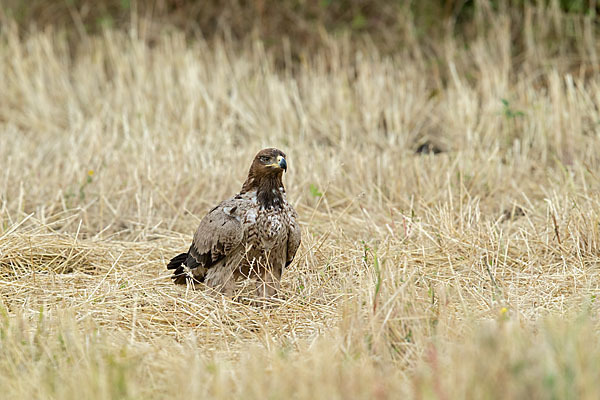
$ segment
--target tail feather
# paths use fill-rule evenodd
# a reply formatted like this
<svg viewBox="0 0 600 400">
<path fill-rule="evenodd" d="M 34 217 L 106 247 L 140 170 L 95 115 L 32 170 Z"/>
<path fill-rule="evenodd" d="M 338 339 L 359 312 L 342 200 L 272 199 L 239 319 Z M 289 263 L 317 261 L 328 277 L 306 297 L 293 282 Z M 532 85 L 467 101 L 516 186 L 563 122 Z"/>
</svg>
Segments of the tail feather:
<svg viewBox="0 0 600 400">
<path fill-rule="evenodd" d="M 171 259 L 167 266 L 167 269 L 171 270 L 172 269 L 177 269 L 183 265 L 186 261 L 188 256 L 188 253 L 181 253 Z"/>
<path fill-rule="evenodd" d="M 185 267 L 187 263 L 188 253 L 182 253 L 174 257 L 173 257 L 167 265 L 167 269 L 174 270 L 171 278 L 175 284 L 186 284 L 188 279 L 193 279 L 193 283 L 199 283 L 203 282 L 203 277 L 192 276 L 186 272 Z"/>
<path fill-rule="evenodd" d="M 181 253 L 171 259 L 167 266 L 167 269 L 174 270 L 172 278 L 175 284 L 186 284 L 186 279 L 187 275 L 184 268 L 184 264 L 185 264 L 189 253 Z"/>
</svg>

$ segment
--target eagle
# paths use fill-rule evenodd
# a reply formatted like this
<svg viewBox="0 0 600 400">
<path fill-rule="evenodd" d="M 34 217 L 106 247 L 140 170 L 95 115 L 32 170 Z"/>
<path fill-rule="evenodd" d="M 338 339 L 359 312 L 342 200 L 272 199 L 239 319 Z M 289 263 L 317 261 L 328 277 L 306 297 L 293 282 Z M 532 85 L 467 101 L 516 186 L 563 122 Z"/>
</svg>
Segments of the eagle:
<svg viewBox="0 0 600 400">
<path fill-rule="evenodd" d="M 298 214 L 286 198 L 286 192 L 282 180 L 283 172 L 287 170 L 286 154 L 275 148 L 267 148 L 258 152 L 254 158 L 245 181 L 239 193 L 215 206 L 202 219 L 194 235 L 192 243 L 187 253 L 180 254 L 171 259 L 167 266 L 168 270 L 174 270 L 172 277 L 175 284 L 196 283 L 200 282 L 229 296 L 233 295 L 236 281 L 241 278 L 250 278 L 256 281 L 256 294 L 263 299 L 276 296 L 280 287 L 280 281 L 283 271 L 292 262 L 301 242 L 301 231 L 297 221 Z"/>
</svg>

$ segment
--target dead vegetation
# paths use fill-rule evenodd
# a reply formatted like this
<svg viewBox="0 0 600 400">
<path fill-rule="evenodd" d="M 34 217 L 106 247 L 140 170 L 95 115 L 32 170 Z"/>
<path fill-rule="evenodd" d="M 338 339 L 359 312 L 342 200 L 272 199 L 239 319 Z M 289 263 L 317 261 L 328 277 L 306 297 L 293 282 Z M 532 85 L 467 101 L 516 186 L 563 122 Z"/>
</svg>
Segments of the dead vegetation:
<svg viewBox="0 0 600 400">
<path fill-rule="evenodd" d="M 182 33 L 171 32 L 150 47 L 143 37 L 112 30 L 86 38 L 73 54 L 60 33 L 49 31 L 20 36 L 7 29 L 0 36 L 0 197 L 0 386 L 9 398 L 209 398 L 398 398 L 504 398 L 597 397 L 599 256 L 600 80 L 584 71 L 595 68 L 596 42 L 584 38 L 572 54 L 581 70 L 573 72 L 573 63 L 535 43 L 541 26 L 531 26 L 522 38 L 531 45 L 517 67 L 512 57 L 509 17 L 505 15 L 466 48 L 450 37 L 437 44 L 435 61 L 415 47 L 393 57 L 383 57 L 371 46 L 354 53 L 343 39 L 331 39 L 326 51 L 315 53 L 290 70 L 280 68 L 259 41 L 239 52 L 228 42 L 187 41 Z M 170 257 L 185 249 L 200 216 L 218 201 L 238 191 L 255 150 L 269 145 L 283 148 L 289 156 L 288 193 L 302 219 L 303 243 L 283 282 L 284 295 L 278 306 L 261 308 L 210 293 L 173 286 L 164 265 Z M 427 142 L 429 151 L 417 151 Z"/>
</svg>

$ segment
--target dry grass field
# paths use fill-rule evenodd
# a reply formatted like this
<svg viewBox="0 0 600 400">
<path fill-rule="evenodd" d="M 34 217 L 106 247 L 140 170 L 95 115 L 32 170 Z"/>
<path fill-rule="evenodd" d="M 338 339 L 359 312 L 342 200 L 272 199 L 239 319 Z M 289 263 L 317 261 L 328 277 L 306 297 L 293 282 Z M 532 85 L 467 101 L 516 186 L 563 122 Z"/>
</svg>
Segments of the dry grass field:
<svg viewBox="0 0 600 400">
<path fill-rule="evenodd" d="M 135 29 L 85 37 L 73 48 L 58 29 L 20 34 L 6 25 L 0 37 L 0 398 L 20 399 L 196 398 L 293 399 L 429 399 L 600 398 L 600 299 L 600 81 L 594 27 L 589 21 L 532 12 L 521 36 L 524 46 L 515 57 L 509 16 L 495 18 L 468 47 L 451 36 L 424 49 L 407 33 L 405 51 L 385 57 L 366 41 L 356 52 L 346 38 L 327 38 L 327 47 L 290 65 L 255 42 L 243 46 L 220 39 L 209 43 L 169 30 L 150 43 Z M 288 153 L 287 193 L 300 215 L 304 242 L 283 280 L 283 298 L 277 306 L 258 307 L 208 292 L 172 285 L 165 266 L 168 259 L 186 249 L 200 217 L 217 202 L 239 191 L 254 153 L 265 146 L 276 146 Z M 578 40 L 537 41 L 550 31 L 576 35 Z"/>
</svg>

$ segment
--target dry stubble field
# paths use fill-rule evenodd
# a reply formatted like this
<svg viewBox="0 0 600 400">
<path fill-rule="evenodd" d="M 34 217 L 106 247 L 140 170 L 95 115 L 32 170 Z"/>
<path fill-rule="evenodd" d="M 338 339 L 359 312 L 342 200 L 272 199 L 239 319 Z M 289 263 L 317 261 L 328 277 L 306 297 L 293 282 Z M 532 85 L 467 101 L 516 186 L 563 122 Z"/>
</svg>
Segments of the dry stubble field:
<svg viewBox="0 0 600 400">
<path fill-rule="evenodd" d="M 600 78 L 585 66 L 597 65 L 594 38 L 582 23 L 579 45 L 569 53 L 536 43 L 535 31 L 525 32 L 527 46 L 515 65 L 507 18 L 500 18 L 466 48 L 450 37 L 436 46 L 437 62 L 408 39 L 405 51 L 392 57 L 381 56 L 369 45 L 354 53 L 342 37 L 291 67 L 279 63 L 258 43 L 240 48 L 224 40 L 208 44 L 170 31 L 150 46 L 139 34 L 113 31 L 84 39 L 74 51 L 59 32 L 45 31 L 20 36 L 5 28 L 0 41 L 0 398 L 299 398 L 599 398 L 600 392 L 598 299 L 600 242 Z M 264 308 L 171 284 L 165 265 L 169 258 L 186 249 L 200 217 L 215 203 L 239 190 L 253 154 L 265 146 L 276 146 L 288 153 L 290 167 L 284 182 L 301 218 L 303 243 L 283 282 L 284 298 L 277 307 Z M 433 155 L 414 151 L 427 141 L 443 151 Z"/>
</svg>

